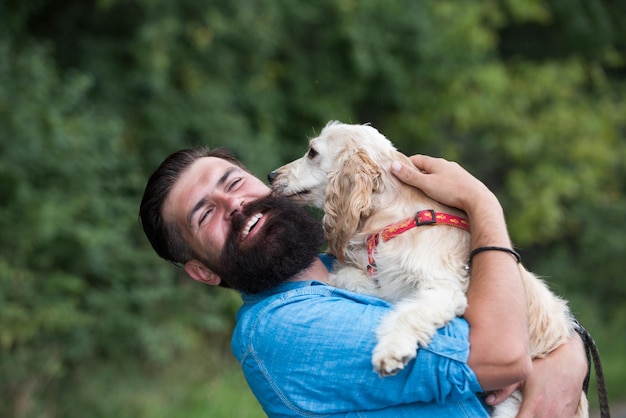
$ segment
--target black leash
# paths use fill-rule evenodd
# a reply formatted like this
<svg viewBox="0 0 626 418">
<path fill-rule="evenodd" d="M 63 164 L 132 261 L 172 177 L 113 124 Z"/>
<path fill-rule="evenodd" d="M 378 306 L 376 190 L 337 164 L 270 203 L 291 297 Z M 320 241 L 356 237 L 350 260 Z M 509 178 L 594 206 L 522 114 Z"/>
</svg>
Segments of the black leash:
<svg viewBox="0 0 626 418">
<path fill-rule="evenodd" d="M 578 321 L 574 319 L 577 326 L 577 330 L 583 341 L 588 362 L 588 372 L 583 385 L 583 389 L 587 394 L 590 376 L 591 360 L 593 360 L 594 369 L 595 371 L 598 394 L 600 414 L 601 418 L 610 418 L 610 413 L 609 408 L 607 391 L 603 369 L 599 351 L 597 346 L 590 334 Z"/>
</svg>

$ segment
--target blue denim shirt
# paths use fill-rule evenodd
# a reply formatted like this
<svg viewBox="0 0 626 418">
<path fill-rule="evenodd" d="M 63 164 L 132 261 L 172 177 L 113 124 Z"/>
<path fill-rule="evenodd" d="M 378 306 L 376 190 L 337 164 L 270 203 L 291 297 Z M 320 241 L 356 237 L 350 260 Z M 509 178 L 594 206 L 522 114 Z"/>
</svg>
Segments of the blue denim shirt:
<svg viewBox="0 0 626 418">
<path fill-rule="evenodd" d="M 398 375 L 382 378 L 377 375 L 371 364 L 371 354 L 376 342 L 376 329 L 383 315 L 391 309 L 391 305 L 380 299 L 335 288 L 316 281 L 284 283 L 264 293 L 252 295 L 242 294 L 244 303 L 237 315 L 237 323 L 232 339 L 232 351 L 240 363 L 249 386 L 269 417 L 387 417 L 391 418 L 412 417 L 489 417 L 486 409 L 476 394 L 482 391 L 475 375 L 467 364 L 469 353 L 469 327 L 466 321 L 458 318 L 440 330 L 428 347 L 419 349 L 416 360 L 411 361 Z"/>
</svg>

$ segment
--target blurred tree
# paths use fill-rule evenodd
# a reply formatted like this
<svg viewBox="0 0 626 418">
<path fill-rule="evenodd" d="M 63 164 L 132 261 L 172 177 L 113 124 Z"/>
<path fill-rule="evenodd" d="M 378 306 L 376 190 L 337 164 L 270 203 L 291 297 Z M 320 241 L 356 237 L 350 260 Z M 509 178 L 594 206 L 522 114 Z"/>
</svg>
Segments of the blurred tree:
<svg viewBox="0 0 626 418">
<path fill-rule="evenodd" d="M 217 299 L 206 293 L 198 292 L 190 281 L 179 282 L 177 273 L 163 267 L 146 246 L 136 218 L 139 197 L 145 178 L 137 163 L 142 156 L 129 154 L 124 141 L 122 119 L 88 97 L 95 81 L 86 73 L 70 71 L 61 76 L 51 58 L 50 49 L 35 43 L 18 46 L 3 40 L 0 46 L 0 187 L 0 226 L 4 232 L 0 239 L 0 391 L 13 401 L 0 403 L 0 416 L 40 416 L 57 407 L 63 416 L 68 416 L 65 405 L 55 406 L 57 396 L 77 390 L 69 382 L 91 362 L 142 360 L 156 366 L 171 359 L 173 355 L 202 343 L 207 333 L 227 333 L 231 319 L 228 314 L 236 302 L 231 298 Z"/>
</svg>

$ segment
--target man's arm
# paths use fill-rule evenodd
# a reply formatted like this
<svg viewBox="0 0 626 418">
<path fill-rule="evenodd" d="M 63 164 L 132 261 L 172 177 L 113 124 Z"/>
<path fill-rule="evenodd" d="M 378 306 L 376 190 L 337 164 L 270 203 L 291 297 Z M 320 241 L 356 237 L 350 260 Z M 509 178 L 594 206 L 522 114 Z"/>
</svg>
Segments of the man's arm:
<svg viewBox="0 0 626 418">
<path fill-rule="evenodd" d="M 476 374 L 483 389 L 488 390 L 498 389 L 525 379 L 532 370 L 529 347 L 527 303 L 517 260 L 510 254 L 499 251 L 486 251 L 476 255 L 472 261 L 471 279 L 467 294 L 468 307 L 464 315 L 470 326 L 470 355 L 468 363 Z M 401 180 L 422 190 L 433 199 L 465 211 L 469 217 L 472 236 L 472 248 L 487 246 L 511 247 L 502 209 L 495 195 L 482 183 L 457 164 L 440 159 L 418 155 L 410 158 L 419 171 L 403 165 L 396 174 Z"/>
<path fill-rule="evenodd" d="M 465 210 L 471 218 L 472 234 L 479 233 L 472 241 L 473 248 L 486 245 L 510 246 L 503 215 L 499 205 L 489 201 L 495 198 L 491 192 L 485 193 L 486 187 L 457 164 L 438 159 L 417 155 L 410 159 L 421 171 L 396 164 L 391 169 L 399 179 L 422 190 L 431 197 L 445 204 Z M 531 374 L 523 386 L 524 398 L 519 417 L 534 416 L 571 416 L 579 398 L 587 367 L 587 362 L 580 338 L 575 336 L 545 359 L 534 361 Z M 507 360 L 505 356 L 490 366 L 488 357 L 506 341 L 503 334 L 498 334 L 503 326 L 508 327 L 509 323 L 489 314 L 491 309 L 496 313 L 502 306 L 491 307 L 492 300 L 484 300 L 491 290 L 481 290 L 483 285 L 499 294 L 502 290 L 494 282 L 490 282 L 490 276 L 503 274 L 510 278 L 518 274 L 513 257 L 505 253 L 491 251 L 482 253 L 473 260 L 470 289 L 468 293 L 470 318 L 468 320 L 472 326 L 470 364 L 480 364 L 484 366 L 475 371 L 481 380 L 484 368 L 488 383 L 497 383 L 499 370 L 503 369 L 506 378 Z M 486 399 L 491 405 L 496 404 L 505 399 L 506 392 L 498 392 Z M 515 358 L 521 355 L 517 346 L 509 362 L 515 363 Z M 516 329 L 509 338 L 524 340 L 523 336 L 515 335 L 522 330 Z M 487 212 L 481 213 L 483 209 L 476 203 L 484 198 Z M 524 321 L 522 316 L 513 321 L 516 328 Z M 528 344 L 527 337 L 524 343 L 514 342 L 526 350 Z M 522 308 L 516 305 L 521 301 L 515 299 L 516 311 Z M 480 287 L 475 287 L 477 279 L 481 280 Z M 509 319 L 508 308 L 503 317 Z M 483 314 L 487 315 L 485 322 L 480 318 Z M 496 332 L 496 337 L 489 336 L 492 325 L 491 333 Z M 483 310 L 477 309 L 479 304 L 483 304 Z M 533 415 L 540 410 L 543 415 Z M 496 222 L 489 224 L 490 217 Z"/>
<path fill-rule="evenodd" d="M 585 356 L 583 343 L 579 335 L 575 334 L 564 344 L 542 359 L 533 360 L 533 371 L 521 388 L 523 395 L 523 402 L 517 418 L 568 418 L 574 416 L 580 397 L 582 385 L 587 373 L 587 360 Z M 485 400 L 489 405 L 496 405 L 507 398 L 518 385 L 488 394 Z"/>
</svg>

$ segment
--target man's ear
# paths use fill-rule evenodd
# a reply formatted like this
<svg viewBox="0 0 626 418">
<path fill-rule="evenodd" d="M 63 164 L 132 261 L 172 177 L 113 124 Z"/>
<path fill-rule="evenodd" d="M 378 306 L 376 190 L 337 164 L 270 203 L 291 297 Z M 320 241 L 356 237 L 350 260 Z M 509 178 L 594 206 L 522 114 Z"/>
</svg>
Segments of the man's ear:
<svg viewBox="0 0 626 418">
<path fill-rule="evenodd" d="M 191 260 L 186 262 L 184 266 L 185 271 L 190 277 L 199 282 L 211 285 L 218 285 L 221 283 L 221 279 L 218 275 L 208 268 L 202 263 L 196 260 Z"/>
</svg>

